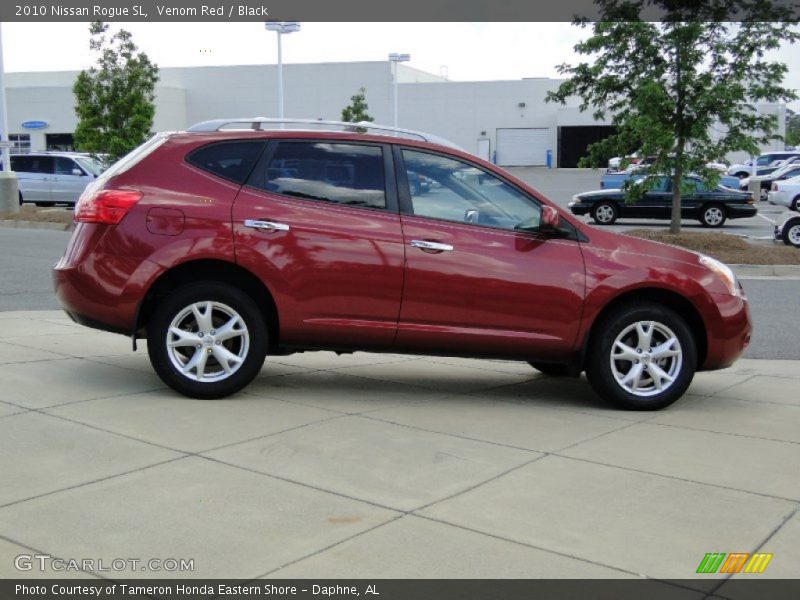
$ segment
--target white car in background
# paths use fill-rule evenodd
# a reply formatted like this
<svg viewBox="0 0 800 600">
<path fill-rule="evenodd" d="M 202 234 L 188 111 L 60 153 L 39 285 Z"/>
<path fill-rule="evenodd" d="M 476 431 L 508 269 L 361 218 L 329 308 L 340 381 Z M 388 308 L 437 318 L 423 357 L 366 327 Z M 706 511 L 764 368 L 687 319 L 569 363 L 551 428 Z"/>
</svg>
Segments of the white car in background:
<svg viewBox="0 0 800 600">
<path fill-rule="evenodd" d="M 103 165 L 90 155 L 76 152 L 32 152 L 21 154 L 12 154 L 10 158 L 11 170 L 16 172 L 19 188 L 19 203 L 34 203 L 38 206 L 52 206 L 56 204 L 75 205 L 86 186 L 97 178 L 104 169 Z"/>
<path fill-rule="evenodd" d="M 765 153 L 756 158 L 755 165 L 758 173 L 761 169 L 780 166 L 787 160 L 800 156 L 800 151 L 794 150 L 790 151 L 776 151 Z M 753 166 L 753 162 L 749 160 L 743 163 L 731 165 L 728 169 L 728 174 L 738 177 L 741 179 L 752 175 Z"/>
<path fill-rule="evenodd" d="M 768 196 L 768 200 L 771 204 L 785 206 L 794 211 L 800 212 L 800 175 L 786 180 L 774 182 Z"/>
</svg>

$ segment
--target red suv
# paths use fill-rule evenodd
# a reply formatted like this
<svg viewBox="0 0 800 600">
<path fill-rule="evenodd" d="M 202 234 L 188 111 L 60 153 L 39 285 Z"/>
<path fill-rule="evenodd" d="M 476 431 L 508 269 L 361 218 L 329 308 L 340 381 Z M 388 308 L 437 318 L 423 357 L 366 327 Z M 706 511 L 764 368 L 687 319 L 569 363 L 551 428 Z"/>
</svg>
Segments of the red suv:
<svg viewBox="0 0 800 600">
<path fill-rule="evenodd" d="M 751 325 L 746 298 L 731 269 L 718 261 L 682 249 L 606 232 L 587 226 L 508 173 L 476 157 L 410 132 L 364 133 L 366 127 L 340 131 L 262 130 L 263 120 L 254 119 L 251 130 L 226 130 L 224 121 L 203 123 L 184 132 L 156 136 L 103 174 L 86 191 L 75 208 L 76 231 L 54 272 L 56 295 L 75 322 L 133 337 L 146 338 L 150 361 L 166 385 L 195 398 L 220 398 L 244 388 L 259 372 L 266 356 L 314 350 L 391 352 L 521 360 L 551 375 L 576 375 L 583 371 L 598 394 L 618 407 L 657 410 L 683 395 L 696 371 L 728 367 L 750 341 Z"/>
</svg>

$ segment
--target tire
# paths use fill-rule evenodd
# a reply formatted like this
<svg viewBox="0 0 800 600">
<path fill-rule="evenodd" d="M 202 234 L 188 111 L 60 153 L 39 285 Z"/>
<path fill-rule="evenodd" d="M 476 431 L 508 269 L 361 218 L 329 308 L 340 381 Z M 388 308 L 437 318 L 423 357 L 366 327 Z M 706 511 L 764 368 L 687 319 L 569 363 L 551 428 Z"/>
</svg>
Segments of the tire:
<svg viewBox="0 0 800 600">
<path fill-rule="evenodd" d="M 800 220 L 798 220 L 793 224 L 784 228 L 782 232 L 782 237 L 785 244 L 800 248 Z"/>
<path fill-rule="evenodd" d="M 20 206 L 22 206 L 24 201 L 23 202 L 23 197 L 21 191 L 18 191 L 19 203 Z"/>
<path fill-rule="evenodd" d="M 762 187 L 761 189 L 760 187 L 760 193 L 759 197 L 760 201 L 764 202 L 768 201 L 768 197 L 769 191 L 768 189 Z"/>
<path fill-rule="evenodd" d="M 600 225 L 611 225 L 617 220 L 619 211 L 615 203 L 603 201 L 596 204 L 592 209 L 592 217 L 595 222 Z"/>
<path fill-rule="evenodd" d="M 588 380 L 597 394 L 616 407 L 629 410 L 656 410 L 666 407 L 682 396 L 692 381 L 697 365 L 696 343 L 685 321 L 674 311 L 660 304 L 647 302 L 620 306 L 597 324 L 590 341 L 585 365 Z M 663 355 L 657 358 L 647 351 L 652 348 L 660 348 Z M 660 372 L 654 371 L 657 366 Z"/>
<path fill-rule="evenodd" d="M 55 202 L 34 202 L 35 206 L 40 207 L 51 207 L 55 206 Z"/>
<path fill-rule="evenodd" d="M 751 176 L 751 173 L 747 172 L 739 172 L 734 175 L 740 179 L 743 179 L 748 177 Z"/>
<path fill-rule="evenodd" d="M 535 369 L 548 376 L 557 377 L 575 377 L 580 373 L 577 373 L 575 368 L 570 365 L 534 362 L 529 361 L 529 364 Z"/>
<path fill-rule="evenodd" d="M 800 196 L 796 196 L 792 201 L 790 206 L 790 210 L 797 212 L 800 212 Z"/>
<path fill-rule="evenodd" d="M 709 228 L 717 228 L 722 227 L 726 220 L 727 216 L 724 206 L 717 203 L 705 205 L 702 209 L 699 219 L 702 225 Z"/>
<path fill-rule="evenodd" d="M 253 380 L 262 367 L 268 346 L 268 333 L 264 318 L 252 298 L 236 287 L 217 282 L 201 282 L 180 287 L 168 295 L 155 309 L 147 327 L 148 353 L 152 366 L 163 382 L 179 393 L 193 398 L 206 399 L 222 398 L 241 390 Z M 194 361 L 196 366 L 185 367 Z M 216 331 L 228 327 L 229 331 Z M 174 331 L 185 331 L 181 335 Z"/>
</svg>

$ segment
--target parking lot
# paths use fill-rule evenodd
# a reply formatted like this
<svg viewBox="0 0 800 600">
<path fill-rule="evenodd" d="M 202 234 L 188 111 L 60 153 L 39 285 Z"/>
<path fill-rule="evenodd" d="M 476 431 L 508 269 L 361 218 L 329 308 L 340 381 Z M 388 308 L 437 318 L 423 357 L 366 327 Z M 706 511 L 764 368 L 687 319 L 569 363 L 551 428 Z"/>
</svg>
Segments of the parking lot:
<svg viewBox="0 0 800 600">
<path fill-rule="evenodd" d="M 62 576 L 63 572 L 15 569 L 15 557 L 42 553 L 64 559 L 137 560 L 117 573 L 93 568 L 81 576 L 150 577 L 579 578 L 691 579 L 687 597 L 701 597 L 710 590 L 727 598 L 726 575 L 695 575 L 699 563 L 707 552 L 766 552 L 774 555 L 762 578 L 795 577 L 800 559 L 800 395 L 800 375 L 789 320 L 797 280 L 745 281 L 762 310 L 755 326 L 768 332 L 758 344 L 787 348 L 765 360 L 743 359 L 726 371 L 698 374 L 685 397 L 661 413 L 613 411 L 594 395 L 585 379 L 546 378 L 523 363 L 396 355 L 311 353 L 269 358 L 254 384 L 231 399 L 212 401 L 189 400 L 165 389 L 150 367 L 144 343 L 133 354 L 128 338 L 75 326 L 51 302 L 48 268 L 67 239 L 63 232 L 4 230 L 10 257 L 0 316 L 0 371 L 5 391 L 0 397 L 0 578 Z M 534 186 L 564 206 L 576 191 L 594 188 L 600 172 L 538 172 Z M 141 566 L 149 560 L 191 559 L 193 570 L 167 573 Z M 766 232 L 767 222 L 741 225 Z"/>
<path fill-rule="evenodd" d="M 199 577 L 625 577 L 688 578 L 707 551 L 770 552 L 775 555 L 764 576 L 794 577 L 800 554 L 800 488 L 795 468 L 800 460 L 800 404 L 796 391 L 800 374 L 793 361 L 741 361 L 725 372 L 698 375 L 687 396 L 667 410 L 653 414 L 612 411 L 594 396 L 584 379 L 559 380 L 542 376 L 523 363 L 365 354 L 338 357 L 325 352 L 270 359 L 254 385 L 230 400 L 190 401 L 164 389 L 150 368 L 143 348 L 133 355 L 127 339 L 77 327 L 56 311 L 0 313 L 0 370 L 6 391 L 0 404 L 1 463 L 4 480 L 0 495 L 0 577 L 42 575 L 14 570 L 14 556 L 36 552 L 64 558 L 194 559 L 194 571 L 173 575 Z M 707 575 L 696 580 L 697 589 L 710 589 L 722 583 Z M 148 578 L 160 573 L 126 570 L 123 575 Z"/>
</svg>

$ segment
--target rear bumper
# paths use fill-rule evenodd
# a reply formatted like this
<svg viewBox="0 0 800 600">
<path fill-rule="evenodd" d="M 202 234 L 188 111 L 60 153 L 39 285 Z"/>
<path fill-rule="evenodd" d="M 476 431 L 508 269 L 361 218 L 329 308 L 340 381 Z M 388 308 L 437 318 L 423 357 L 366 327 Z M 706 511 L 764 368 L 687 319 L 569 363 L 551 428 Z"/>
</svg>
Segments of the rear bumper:
<svg viewBox="0 0 800 600">
<path fill-rule="evenodd" d="M 789 207 L 789 203 L 788 194 L 783 191 L 770 191 L 768 194 L 768 200 L 770 204 L 784 206 Z"/>
</svg>

